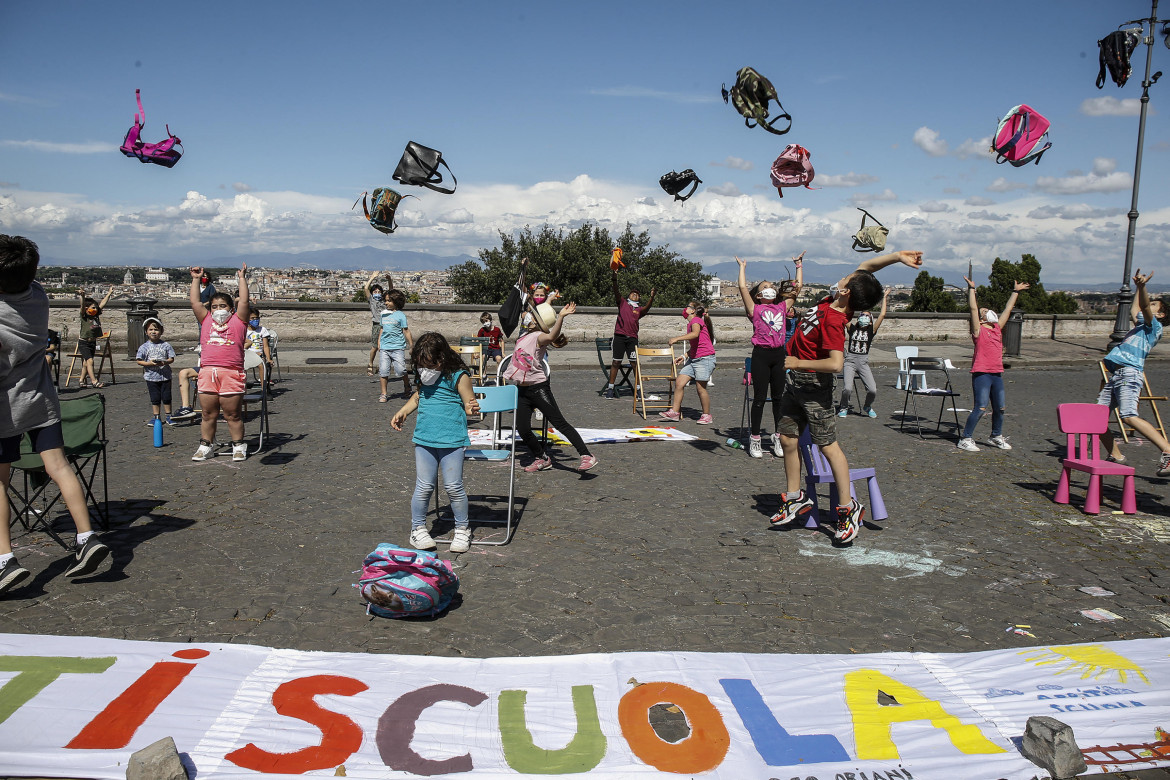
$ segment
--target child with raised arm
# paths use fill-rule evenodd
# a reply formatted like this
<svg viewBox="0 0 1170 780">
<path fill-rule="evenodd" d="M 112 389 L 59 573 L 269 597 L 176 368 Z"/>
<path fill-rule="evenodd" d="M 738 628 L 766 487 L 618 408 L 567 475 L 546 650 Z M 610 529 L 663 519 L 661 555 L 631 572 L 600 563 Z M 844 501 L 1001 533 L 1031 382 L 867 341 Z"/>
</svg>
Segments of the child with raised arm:
<svg viewBox="0 0 1170 780">
<path fill-rule="evenodd" d="M 1131 321 L 1135 324 L 1123 340 L 1106 355 L 1103 363 L 1111 373 L 1110 379 L 1100 392 L 1097 403 L 1117 408 L 1123 421 L 1157 447 L 1161 452 L 1157 474 L 1161 477 L 1170 476 L 1170 444 L 1154 425 L 1138 417 L 1138 401 L 1144 390 L 1144 363 L 1150 351 L 1159 341 L 1164 327 L 1170 319 L 1170 313 L 1162 300 L 1151 301 L 1146 286 L 1153 274 L 1142 275 L 1138 268 L 1133 278 L 1136 290 L 1131 310 Z M 1102 444 L 1109 450 L 1111 459 L 1120 462 L 1126 461 L 1112 433 L 1107 432 L 1101 435 Z"/>
<path fill-rule="evenodd" d="M 874 275 L 877 270 L 899 262 L 916 269 L 922 265 L 922 252 L 901 251 L 866 260 L 853 272 L 834 285 L 836 292 L 808 311 L 798 324 L 789 346 L 785 364 L 788 375 L 781 406 L 780 435 L 785 454 L 786 491 L 781 495 L 781 509 L 770 520 L 774 526 L 786 525 L 805 517 L 814 504 L 801 488 L 801 459 L 799 453 L 799 437 L 805 427 L 809 428 L 812 443 L 817 444 L 831 466 L 839 497 L 849 503 L 835 507 L 836 519 L 834 538 L 841 543 L 851 542 L 859 534 L 864 515 L 864 507 L 852 497 L 847 457 L 837 440 L 833 404 L 834 375 L 844 366 L 845 326 L 854 312 L 869 309 L 883 297 L 883 287 Z"/>
<path fill-rule="evenodd" d="M 877 388 L 869 363 L 869 354 L 873 339 L 884 321 L 887 311 L 890 288 L 884 290 L 879 317 L 874 322 L 870 311 L 861 311 L 847 329 L 847 347 L 845 357 L 843 376 L 843 384 L 838 407 L 838 417 L 847 417 L 849 410 L 854 378 L 860 376 L 866 391 L 862 412 L 870 418 L 876 418 L 877 414 L 872 407 Z"/>
<path fill-rule="evenodd" d="M 84 389 L 89 382 L 97 389 L 105 388 L 105 383 L 99 382 L 94 372 L 94 359 L 96 351 L 96 342 L 105 334 L 99 317 L 108 303 L 115 289 L 112 285 L 100 304 L 93 298 L 85 294 L 83 289 L 79 288 L 80 312 L 80 324 L 78 338 L 78 351 L 82 358 L 82 373 L 80 385 Z"/>
<path fill-rule="evenodd" d="M 992 430 L 987 445 L 1010 451 L 1011 446 L 1002 434 L 1005 404 L 1002 328 L 1007 322 L 1017 300 L 1019 292 L 1030 287 L 1028 283 L 1016 282 L 1002 314 L 998 314 L 989 308 L 978 306 L 975 285 L 969 278 L 963 277 L 967 284 L 970 318 L 969 327 L 974 346 L 973 360 L 971 369 L 974 403 L 957 446 L 966 451 L 979 452 L 973 437 L 976 425 L 985 413 L 989 404 L 992 408 Z"/>
<path fill-rule="evenodd" d="M 200 442 L 192 460 L 203 461 L 215 455 L 215 438 L 218 416 L 222 412 L 230 431 L 233 462 L 247 459 L 247 446 L 244 440 L 245 428 L 241 411 L 246 382 L 244 367 L 244 353 L 247 343 L 247 321 L 251 318 L 245 263 L 237 273 L 239 295 L 238 306 L 227 293 L 215 292 L 206 307 L 199 298 L 199 280 L 204 270 L 198 267 L 192 268 L 189 298 L 192 309 L 200 324 L 200 369 L 198 375 L 198 390 L 202 413 Z"/>
<path fill-rule="evenodd" d="M 7 491 L 11 476 L 11 464 L 20 459 L 21 441 L 27 433 L 34 452 L 39 453 L 49 477 L 57 484 L 77 531 L 76 543 L 72 551 L 73 563 L 64 571 L 67 577 L 81 577 L 92 573 L 111 552 L 93 532 L 84 490 L 65 454 L 59 402 L 53 377 L 43 357 L 49 319 L 48 297 L 35 278 L 40 253 L 33 242 L 21 236 L 0 235 L 0 594 L 29 577 L 29 572 L 19 565 L 12 551 L 10 531 L 10 512 Z"/>
<path fill-rule="evenodd" d="M 629 356 L 633 356 L 638 343 L 640 320 L 648 314 L 653 305 L 656 294 L 656 288 L 650 289 L 650 298 L 644 306 L 640 304 L 640 291 L 636 288 L 632 288 L 624 299 L 621 295 L 618 283 L 618 277 L 616 267 L 612 272 L 612 285 L 615 304 L 618 309 L 618 314 L 612 341 L 612 358 L 609 381 L 605 389 L 604 398 L 615 399 L 615 383 L 622 360 Z"/>
<path fill-rule="evenodd" d="M 385 308 L 385 293 L 381 284 L 374 284 L 374 280 L 378 278 L 378 272 L 373 272 L 363 287 L 369 306 L 372 320 L 370 341 L 371 345 L 368 360 L 367 375 L 373 378 L 375 370 L 375 360 L 380 349 L 379 340 L 381 332 L 381 315 Z M 388 273 L 386 277 L 388 286 L 393 289 L 392 279 Z"/>
<path fill-rule="evenodd" d="M 681 408 L 685 386 L 693 379 L 700 401 L 702 412 L 697 422 L 705 425 L 714 422 L 710 413 L 710 400 L 707 387 L 716 365 L 715 337 L 713 325 L 705 307 L 698 301 L 692 299 L 682 313 L 687 322 L 687 334 L 670 339 L 668 343 L 672 346 L 682 340 L 688 343 L 686 356 L 676 358 L 676 364 L 680 366 L 673 395 L 671 409 L 661 412 L 660 418 L 677 422 L 681 417 Z"/>
<path fill-rule="evenodd" d="M 803 252 L 793 259 L 796 270 L 796 283 L 782 291 L 778 286 L 766 280 L 758 283 L 749 290 L 747 285 L 746 262 L 736 257 L 739 266 L 738 285 L 746 314 L 753 326 L 751 364 L 751 382 L 753 390 L 753 400 L 750 413 L 750 429 L 748 455 L 754 458 L 762 458 L 761 430 L 764 408 L 771 397 L 774 427 L 770 446 L 775 457 L 784 457 L 778 431 L 781 414 L 780 404 L 785 384 L 784 362 L 787 356 L 787 320 L 792 316 L 794 303 L 801 290 L 803 278 Z"/>
</svg>

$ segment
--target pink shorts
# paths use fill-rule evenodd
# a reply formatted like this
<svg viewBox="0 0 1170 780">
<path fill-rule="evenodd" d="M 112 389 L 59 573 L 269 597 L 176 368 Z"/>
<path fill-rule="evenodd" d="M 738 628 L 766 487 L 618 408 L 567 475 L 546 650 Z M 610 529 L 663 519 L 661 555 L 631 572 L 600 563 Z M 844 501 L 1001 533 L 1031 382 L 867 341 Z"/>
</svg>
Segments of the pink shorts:
<svg viewBox="0 0 1170 780">
<path fill-rule="evenodd" d="M 199 393 L 215 394 L 223 396 L 243 394 L 245 390 L 246 378 L 246 373 L 242 370 L 214 367 L 203 367 L 199 370 L 197 387 Z"/>
</svg>

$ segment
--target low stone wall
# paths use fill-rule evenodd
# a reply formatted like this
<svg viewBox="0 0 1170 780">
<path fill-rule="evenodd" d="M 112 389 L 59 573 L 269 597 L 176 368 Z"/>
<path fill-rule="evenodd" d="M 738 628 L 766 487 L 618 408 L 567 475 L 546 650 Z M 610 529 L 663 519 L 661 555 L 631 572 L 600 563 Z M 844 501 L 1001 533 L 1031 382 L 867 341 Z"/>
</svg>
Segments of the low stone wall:
<svg viewBox="0 0 1170 780">
<path fill-rule="evenodd" d="M 265 326 L 277 332 L 282 341 L 309 345 L 314 343 L 367 342 L 370 334 L 370 314 L 365 304 L 277 302 L 259 302 Z M 891 313 L 882 328 L 883 337 L 900 341 L 968 339 L 968 314 Z M 1103 337 L 1110 335 L 1115 319 L 1110 315 L 1024 315 L 1023 335 L 1027 339 L 1077 339 Z M 405 311 L 413 335 L 437 329 L 450 340 L 475 333 L 479 327 L 479 317 L 485 307 L 464 305 L 425 306 L 411 305 Z M 595 338 L 612 336 L 617 309 L 610 307 L 581 307 L 567 322 L 566 333 L 573 341 L 590 341 Z M 166 328 L 165 338 L 177 346 L 195 344 L 198 326 L 188 304 L 176 302 L 161 302 L 155 306 Z M 641 333 L 646 343 L 662 343 L 682 331 L 681 310 L 655 308 L 642 322 Z M 732 344 L 749 342 L 751 334 L 750 323 L 741 310 L 719 310 L 711 313 L 718 342 Z M 127 352 L 127 306 L 114 301 L 102 315 L 103 326 L 110 332 L 116 353 Z M 76 303 L 53 301 L 49 326 L 59 331 L 68 325 L 70 338 L 76 338 L 79 321 Z"/>
</svg>

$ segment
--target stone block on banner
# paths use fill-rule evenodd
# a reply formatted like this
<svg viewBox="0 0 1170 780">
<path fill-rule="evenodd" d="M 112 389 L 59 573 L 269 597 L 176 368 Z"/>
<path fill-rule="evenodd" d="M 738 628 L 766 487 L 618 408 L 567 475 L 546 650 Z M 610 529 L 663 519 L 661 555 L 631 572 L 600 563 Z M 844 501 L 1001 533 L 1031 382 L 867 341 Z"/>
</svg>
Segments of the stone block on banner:
<svg viewBox="0 0 1170 780">
<path fill-rule="evenodd" d="M 179 755 L 173 738 L 168 736 L 132 754 L 127 766 L 126 780 L 188 780 L 188 775 Z"/>
<path fill-rule="evenodd" d="M 1033 716 L 1028 719 L 1021 746 L 1021 753 L 1032 762 L 1045 769 L 1055 779 L 1073 778 L 1086 771 L 1087 767 L 1081 752 L 1076 743 L 1072 728 L 1057 719 L 1046 716 Z"/>
</svg>

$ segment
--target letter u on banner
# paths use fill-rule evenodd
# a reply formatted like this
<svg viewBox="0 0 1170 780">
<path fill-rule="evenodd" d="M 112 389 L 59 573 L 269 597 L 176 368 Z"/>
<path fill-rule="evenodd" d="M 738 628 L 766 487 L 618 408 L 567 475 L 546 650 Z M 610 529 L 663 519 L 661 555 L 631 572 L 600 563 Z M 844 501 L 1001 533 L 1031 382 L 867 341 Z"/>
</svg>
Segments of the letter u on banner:
<svg viewBox="0 0 1170 780">
<path fill-rule="evenodd" d="M 505 760 L 513 770 L 526 774 L 564 774 L 588 772 L 599 764 L 606 751 L 606 739 L 601 729 L 592 685 L 572 687 L 572 700 L 577 729 L 572 738 L 564 748 L 554 750 L 538 748 L 527 725 L 525 711 L 527 690 L 504 690 L 499 694 L 498 717 Z"/>
</svg>

